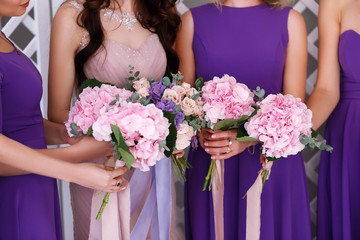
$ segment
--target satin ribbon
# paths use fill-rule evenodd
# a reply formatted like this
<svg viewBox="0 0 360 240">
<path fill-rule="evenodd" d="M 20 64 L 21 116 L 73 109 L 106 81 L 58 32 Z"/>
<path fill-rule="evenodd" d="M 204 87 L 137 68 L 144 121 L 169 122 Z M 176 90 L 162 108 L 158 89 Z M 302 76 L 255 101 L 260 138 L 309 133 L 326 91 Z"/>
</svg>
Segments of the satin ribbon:
<svg viewBox="0 0 360 240">
<path fill-rule="evenodd" d="M 104 194 L 99 195 L 99 191 L 94 191 L 91 207 L 89 240 L 94 240 L 108 239 L 115 240 L 130 240 L 130 186 L 125 182 L 127 188 L 125 190 L 115 193 L 110 194 L 109 201 L 106 206 L 103 212 L 100 220 L 96 220 L 96 216 L 99 210 L 102 203 Z M 123 165 L 112 157 L 107 159 L 105 165 L 117 168 Z"/>
<path fill-rule="evenodd" d="M 224 221 L 223 208 L 224 186 L 224 160 L 215 160 L 215 175 L 212 181 L 212 189 L 213 207 L 214 217 L 215 235 L 215 239 L 218 240 L 223 240 L 224 238 Z"/>
<path fill-rule="evenodd" d="M 91 211 L 90 234 L 89 239 L 94 240 L 106 240 L 110 239 L 113 240 L 146 239 L 151 225 L 151 239 L 158 240 L 168 240 L 170 233 L 171 211 L 171 163 L 169 158 L 162 158 L 149 172 L 142 172 L 136 168 L 133 174 L 126 190 L 116 193 L 110 194 L 109 202 L 105 208 L 100 221 L 95 220 L 98 211 L 101 205 L 103 197 L 99 196 L 93 195 Z M 135 212 L 144 196 L 149 183 L 151 180 L 149 193 L 135 225 L 130 234 L 130 216 Z"/>
<path fill-rule="evenodd" d="M 261 212 L 261 193 L 263 186 L 262 179 L 266 170 L 270 171 L 269 172 L 267 179 L 269 178 L 271 170 L 273 163 L 272 161 L 267 161 L 266 166 L 260 170 L 258 175 L 254 183 L 251 187 L 247 192 L 247 198 L 246 221 L 246 240 L 256 240 L 260 239 Z"/>
</svg>

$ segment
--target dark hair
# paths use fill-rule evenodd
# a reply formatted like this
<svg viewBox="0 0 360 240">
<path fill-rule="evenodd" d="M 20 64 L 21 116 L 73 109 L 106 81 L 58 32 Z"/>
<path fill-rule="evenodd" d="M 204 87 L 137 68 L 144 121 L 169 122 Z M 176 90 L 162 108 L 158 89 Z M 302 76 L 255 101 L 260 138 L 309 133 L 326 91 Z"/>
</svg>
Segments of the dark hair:
<svg viewBox="0 0 360 240">
<path fill-rule="evenodd" d="M 164 49 L 167 57 L 166 76 L 170 76 L 170 73 L 177 73 L 179 65 L 179 60 L 177 55 L 173 48 L 173 46 L 180 23 L 180 18 L 175 9 L 176 0 L 135 0 L 136 17 L 142 27 L 152 32 L 157 34 Z M 100 9 L 109 7 L 111 0 L 86 0 L 83 5 L 83 9 L 77 19 L 78 25 L 86 29 L 89 34 L 90 40 L 88 44 L 80 51 L 75 55 L 75 64 L 76 76 L 79 86 L 86 78 L 84 71 L 84 65 L 90 57 L 94 55 L 103 44 L 104 38 L 104 34 L 100 18 Z"/>
</svg>

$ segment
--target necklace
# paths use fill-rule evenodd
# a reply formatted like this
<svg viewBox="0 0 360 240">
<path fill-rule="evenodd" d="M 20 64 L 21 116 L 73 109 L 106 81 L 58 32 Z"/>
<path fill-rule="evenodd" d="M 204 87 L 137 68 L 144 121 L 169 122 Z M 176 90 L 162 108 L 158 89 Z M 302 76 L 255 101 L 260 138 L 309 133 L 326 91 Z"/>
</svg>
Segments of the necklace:
<svg viewBox="0 0 360 240">
<path fill-rule="evenodd" d="M 15 47 L 15 45 L 6 38 L 4 37 L 2 33 L 0 33 L 0 37 L 7 42 L 10 42 L 10 43 L 14 48 L 19 56 L 20 54 L 21 56 L 21 52 L 18 50 L 19 49 Z"/>
<path fill-rule="evenodd" d="M 132 31 L 134 23 L 138 22 L 137 21 L 137 20 L 134 13 L 130 12 L 123 12 L 121 13 L 115 12 L 112 10 L 105 8 L 104 9 L 100 10 L 104 12 L 104 16 L 116 21 L 125 26 L 130 31 Z"/>
</svg>

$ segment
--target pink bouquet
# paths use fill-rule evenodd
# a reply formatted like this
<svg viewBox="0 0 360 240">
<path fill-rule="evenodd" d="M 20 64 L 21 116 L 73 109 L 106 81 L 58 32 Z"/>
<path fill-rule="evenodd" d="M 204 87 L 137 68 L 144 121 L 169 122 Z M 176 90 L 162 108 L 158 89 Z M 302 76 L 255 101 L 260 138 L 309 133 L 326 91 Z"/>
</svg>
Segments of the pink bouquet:
<svg viewBox="0 0 360 240">
<path fill-rule="evenodd" d="M 266 157 L 265 163 L 263 163 L 263 167 L 259 172 L 258 176 L 251 188 L 247 192 L 247 207 L 246 234 L 253 239 L 260 239 L 261 194 L 266 180 L 267 181 L 273 162 L 283 157 L 285 158 L 290 155 L 294 155 L 301 151 L 308 145 L 312 148 L 316 147 L 322 150 L 332 151 L 332 147 L 327 145 L 325 140 L 320 141 L 316 139 L 316 132 L 311 129 L 312 125 L 312 113 L 303 102 L 302 103 L 300 98 L 296 98 L 291 95 L 273 94 L 268 95 L 263 101 L 262 98 L 264 94 L 263 89 L 260 97 L 259 95 L 260 87 L 254 92 L 259 98 L 260 102 L 257 103 L 256 114 L 247 121 L 244 125 L 244 131 L 237 131 L 243 133 L 244 136 L 238 136 L 237 141 L 257 141 L 262 143 L 261 151 Z"/>
<path fill-rule="evenodd" d="M 80 130 L 81 133 L 86 135 L 93 124 L 99 118 L 101 109 L 102 109 L 116 99 L 121 102 L 129 98 L 132 94 L 130 91 L 106 84 L 102 84 L 100 87 L 96 86 L 94 88 L 88 87 L 84 88 L 75 104 L 71 109 L 69 113 L 69 119 L 64 123 L 67 129 L 70 136 L 78 135 Z M 91 135 L 91 130 L 88 134 Z"/>
<path fill-rule="evenodd" d="M 312 113 L 303 102 L 302 103 L 300 98 L 296 98 L 289 94 L 285 95 L 279 94 L 275 95 L 271 94 L 257 104 L 257 113 L 244 124 L 244 127 L 248 136 L 238 136 L 237 141 L 258 141 L 262 143 L 261 151 L 266 157 L 266 162 L 272 162 L 291 155 L 295 155 L 300 152 L 308 145 L 312 148 L 318 148 L 322 150 L 332 151 L 331 147 L 327 145 L 325 140 L 320 141 L 316 139 L 317 133 L 311 129 L 312 125 Z M 272 163 L 263 169 L 263 175 L 262 182 L 264 184 L 268 177 L 269 172 Z"/>
<path fill-rule="evenodd" d="M 203 107 L 205 114 L 202 126 L 206 126 L 215 130 L 219 129 L 223 130 L 227 130 L 232 126 L 242 122 L 249 118 L 253 113 L 255 109 L 253 107 L 254 103 L 254 95 L 245 84 L 237 83 L 235 78 L 225 74 L 222 78 L 214 77 L 215 78 L 203 84 L 202 91 L 202 98 L 205 103 Z M 211 189 L 211 185 L 215 170 L 215 160 L 212 159 L 203 187 L 204 191 L 206 188 L 210 179 L 209 189 Z"/>
<path fill-rule="evenodd" d="M 134 168 L 138 168 L 142 171 L 149 171 L 152 166 L 163 157 L 166 146 L 166 139 L 169 133 L 169 120 L 164 116 L 163 112 L 151 104 L 144 106 L 138 103 L 131 103 L 133 92 L 124 89 L 120 89 L 110 85 L 102 83 L 94 79 L 90 79 L 85 81 L 81 88 L 79 98 L 69 113 L 69 119 L 65 124 L 70 136 L 78 136 L 82 134 L 93 135 L 97 141 L 112 141 L 115 145 L 115 149 L 118 159 L 123 160 L 120 165 L 126 165 L 129 169 Z M 110 193 L 107 193 L 105 197 L 96 219 L 100 219 L 102 213 L 108 201 Z"/>
<path fill-rule="evenodd" d="M 178 159 L 172 154 L 174 150 L 183 150 L 189 146 L 196 133 L 201 127 L 201 122 L 204 116 L 203 107 L 204 102 L 200 99 L 200 94 L 196 88 L 192 88 L 190 84 L 180 82 L 183 77 L 180 73 L 176 74 L 172 74 L 172 79 L 165 77 L 160 80 L 162 81 L 154 81 L 153 77 L 143 78 L 139 78 L 139 71 L 134 72 L 134 67 L 130 66 L 130 77 L 127 79 L 128 83 L 125 87 L 133 92 L 131 99 L 145 105 L 152 103 L 159 109 L 167 113 L 171 124 L 169 138 L 168 136 L 167 142 L 168 150 L 164 152 L 167 157 L 171 157 L 172 161 L 172 165 L 175 173 L 179 172 L 185 181 L 186 179 L 183 169 L 191 167 L 184 157 Z"/>
<path fill-rule="evenodd" d="M 151 166 L 155 165 L 157 161 L 164 157 L 164 148 L 166 144 L 166 138 L 169 133 L 169 122 L 167 118 L 165 118 L 162 111 L 158 109 L 152 104 L 145 106 L 138 103 L 125 102 L 121 102 L 105 109 L 104 110 L 101 115 L 93 125 L 93 135 L 97 141 L 109 141 L 112 139 L 112 135 L 116 130 L 118 128 L 126 145 L 135 159 L 131 166 L 132 168 L 138 168 L 142 171 L 149 171 Z"/>
</svg>

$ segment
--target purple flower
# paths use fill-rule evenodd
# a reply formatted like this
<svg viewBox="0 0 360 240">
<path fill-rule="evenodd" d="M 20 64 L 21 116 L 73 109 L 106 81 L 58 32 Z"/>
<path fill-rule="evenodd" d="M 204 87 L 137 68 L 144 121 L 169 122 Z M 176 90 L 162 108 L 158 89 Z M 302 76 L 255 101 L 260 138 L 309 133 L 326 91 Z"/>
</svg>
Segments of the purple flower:
<svg viewBox="0 0 360 240">
<path fill-rule="evenodd" d="M 161 100 L 162 96 L 162 95 L 164 91 L 167 87 L 163 85 L 162 81 L 158 81 L 151 84 L 151 88 L 149 88 L 149 91 L 150 97 L 153 101 L 155 104 Z"/>
<path fill-rule="evenodd" d="M 180 125 L 184 120 L 185 116 L 184 112 L 180 111 L 178 112 L 177 113 L 177 114 L 175 118 L 175 124 L 177 128 L 178 131 L 180 129 Z"/>
<path fill-rule="evenodd" d="M 157 108 L 159 108 L 161 110 L 168 111 L 172 113 L 175 113 L 174 107 L 177 105 L 171 100 L 159 99 L 159 101 L 155 104 Z"/>
</svg>

